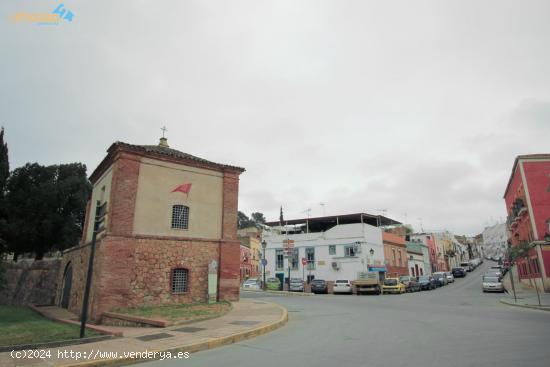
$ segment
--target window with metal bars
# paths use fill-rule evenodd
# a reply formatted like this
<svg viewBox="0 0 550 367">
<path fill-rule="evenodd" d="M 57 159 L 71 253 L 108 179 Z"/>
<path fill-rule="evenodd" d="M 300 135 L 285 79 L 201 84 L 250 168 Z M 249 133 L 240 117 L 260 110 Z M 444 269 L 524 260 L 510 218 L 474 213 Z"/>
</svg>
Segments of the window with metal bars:
<svg viewBox="0 0 550 367">
<path fill-rule="evenodd" d="M 182 205 L 173 205 L 172 210 L 172 218 L 171 229 L 188 229 L 189 213 L 189 207 Z"/>
<path fill-rule="evenodd" d="M 187 292 L 188 288 L 188 270 L 183 268 L 176 268 L 178 269 L 173 269 L 172 274 L 171 280 L 172 284 L 171 285 L 171 289 L 173 294 L 182 294 Z"/>
</svg>

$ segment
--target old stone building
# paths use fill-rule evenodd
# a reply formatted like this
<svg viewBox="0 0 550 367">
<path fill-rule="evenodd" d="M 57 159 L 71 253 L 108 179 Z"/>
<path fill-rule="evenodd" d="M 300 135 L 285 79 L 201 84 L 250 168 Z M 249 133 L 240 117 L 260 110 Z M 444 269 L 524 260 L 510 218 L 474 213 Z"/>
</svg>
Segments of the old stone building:
<svg viewBox="0 0 550 367">
<path fill-rule="evenodd" d="M 239 176 L 245 169 L 216 163 L 184 153 L 169 147 L 165 138 L 161 138 L 159 145 L 134 145 L 118 142 L 111 145 L 107 155 L 91 175 L 93 190 L 87 210 L 84 233 L 80 244 L 64 252 L 56 300 L 58 304 L 80 314 L 93 232 L 96 204 L 105 205 L 107 212 L 104 230 L 98 235 L 96 249 L 89 315 L 96 322 L 100 321 L 102 313 L 116 307 L 203 302 L 208 298 L 208 264 L 214 260 L 218 261 L 218 299 L 234 301 L 239 299 L 239 276 L 240 244 L 237 238 L 237 212 Z"/>
</svg>

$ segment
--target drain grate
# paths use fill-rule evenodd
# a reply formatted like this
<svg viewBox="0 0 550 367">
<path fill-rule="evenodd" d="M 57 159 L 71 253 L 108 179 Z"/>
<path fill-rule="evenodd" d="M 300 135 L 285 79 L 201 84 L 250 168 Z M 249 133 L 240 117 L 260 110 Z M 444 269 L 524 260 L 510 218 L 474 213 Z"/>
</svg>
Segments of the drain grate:
<svg viewBox="0 0 550 367">
<path fill-rule="evenodd" d="M 260 323 L 260 321 L 254 321 L 244 320 L 240 320 L 242 321 L 237 321 L 231 322 L 228 324 L 239 325 L 252 325 Z"/>
<path fill-rule="evenodd" d="M 137 337 L 135 338 L 141 341 L 149 341 L 167 338 L 173 337 L 173 335 L 166 333 L 158 333 L 156 334 L 145 335 L 143 336 Z"/>
<path fill-rule="evenodd" d="M 172 331 L 184 332 L 188 333 L 192 333 L 204 330 L 206 330 L 206 328 L 194 327 L 180 327 L 182 328 L 172 329 Z"/>
</svg>

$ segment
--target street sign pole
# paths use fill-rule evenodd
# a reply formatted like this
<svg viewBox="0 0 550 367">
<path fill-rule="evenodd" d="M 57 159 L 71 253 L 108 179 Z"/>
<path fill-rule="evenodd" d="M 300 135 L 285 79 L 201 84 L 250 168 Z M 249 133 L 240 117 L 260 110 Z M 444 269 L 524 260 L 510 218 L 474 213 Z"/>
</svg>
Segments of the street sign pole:
<svg viewBox="0 0 550 367">
<path fill-rule="evenodd" d="M 95 213 L 94 224 L 91 247 L 85 288 L 83 298 L 82 310 L 81 315 L 80 338 L 84 338 L 85 334 L 85 325 L 86 325 L 90 291 L 93 273 L 93 267 L 97 234 L 105 229 L 103 225 L 104 225 L 105 215 L 107 214 L 106 209 L 106 202 L 102 205 L 97 201 Z"/>
</svg>

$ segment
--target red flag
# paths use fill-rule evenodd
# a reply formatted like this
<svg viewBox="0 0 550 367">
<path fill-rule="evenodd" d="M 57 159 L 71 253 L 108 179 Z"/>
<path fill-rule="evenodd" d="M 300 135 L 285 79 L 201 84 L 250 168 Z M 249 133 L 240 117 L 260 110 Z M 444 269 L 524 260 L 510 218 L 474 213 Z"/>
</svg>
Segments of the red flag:
<svg viewBox="0 0 550 367">
<path fill-rule="evenodd" d="M 192 184 L 190 183 L 185 183 L 177 187 L 173 190 L 172 189 L 172 193 L 175 192 L 181 192 L 187 194 L 190 192 Z"/>
</svg>

